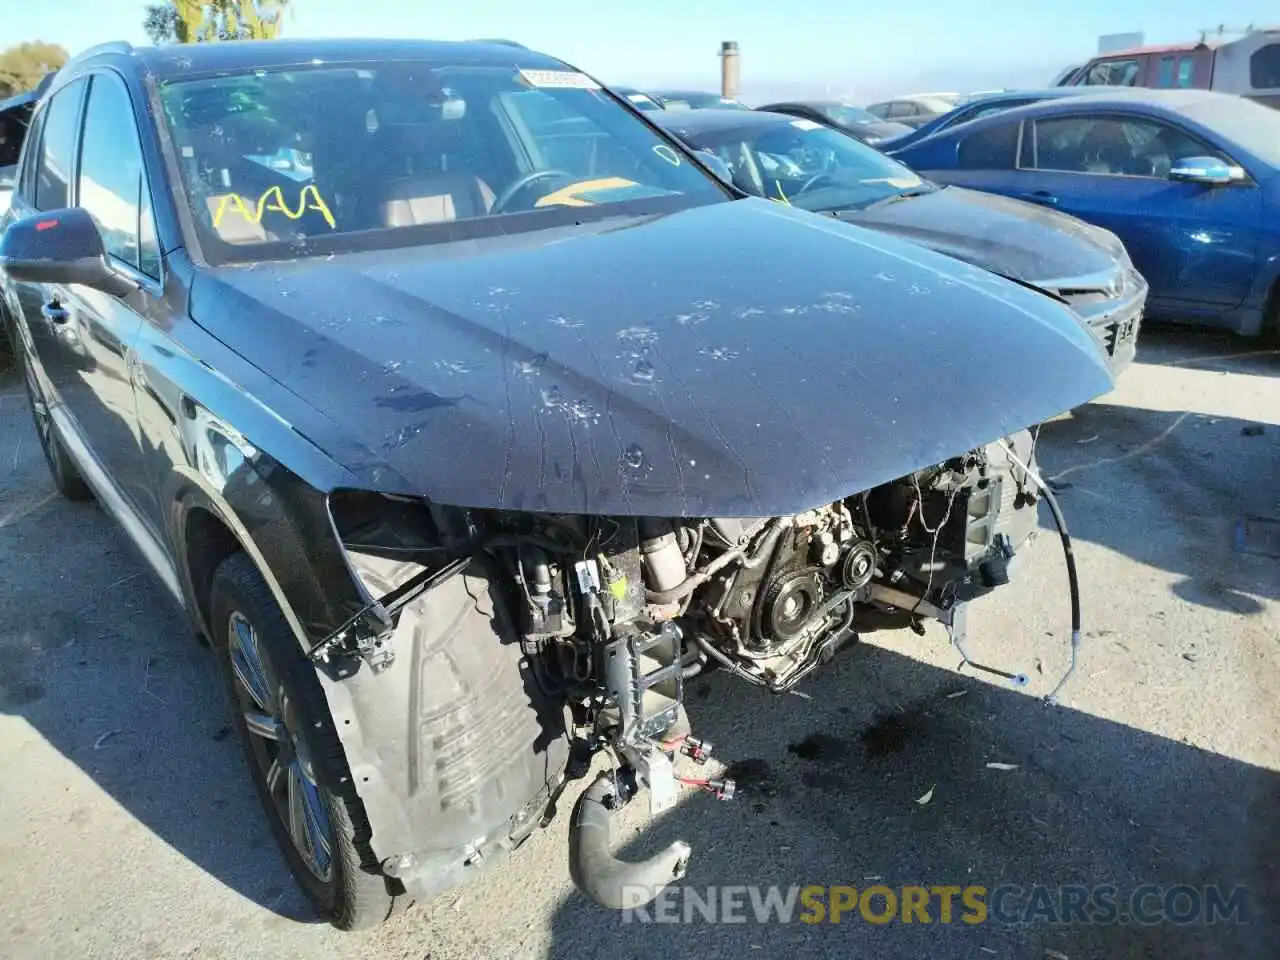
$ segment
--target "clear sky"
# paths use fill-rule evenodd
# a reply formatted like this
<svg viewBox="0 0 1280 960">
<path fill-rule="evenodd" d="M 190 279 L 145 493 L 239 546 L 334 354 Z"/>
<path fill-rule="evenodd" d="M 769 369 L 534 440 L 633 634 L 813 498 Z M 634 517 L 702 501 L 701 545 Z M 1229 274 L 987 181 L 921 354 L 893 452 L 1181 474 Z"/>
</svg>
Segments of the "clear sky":
<svg viewBox="0 0 1280 960">
<path fill-rule="evenodd" d="M 444 39 L 506 37 L 566 60 L 608 82 L 641 86 L 688 85 L 719 89 L 719 42 L 734 39 L 740 44 L 744 100 L 758 101 L 772 97 L 829 92 L 863 100 L 921 90 L 967 90 L 1046 84 L 1065 66 L 1094 54 L 1100 34 L 1143 31 L 1148 44 L 1195 39 L 1200 29 L 1223 23 L 1230 27 L 1280 22 L 1278 0 L 1024 0 L 978 0 L 895 4 L 832 0 L 657 0 L 623 5 L 602 0 L 464 0 L 294 0 L 284 28 L 289 36 L 417 36 Z M 0 0 L 0 47 L 29 38 L 61 43 L 72 53 L 108 38 L 146 43 L 141 26 L 144 0 Z"/>
</svg>

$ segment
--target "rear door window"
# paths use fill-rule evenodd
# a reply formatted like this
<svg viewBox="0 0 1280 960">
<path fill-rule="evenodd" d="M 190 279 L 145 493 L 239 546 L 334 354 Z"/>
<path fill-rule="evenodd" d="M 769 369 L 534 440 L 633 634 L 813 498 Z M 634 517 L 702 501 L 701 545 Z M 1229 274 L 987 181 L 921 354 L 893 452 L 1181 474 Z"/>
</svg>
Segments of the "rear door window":
<svg viewBox="0 0 1280 960">
<path fill-rule="evenodd" d="M 966 136 L 959 144 L 957 157 L 959 168 L 966 169 L 1008 170 L 1015 167 L 1020 124 L 1015 122 L 994 125 Z"/>
<path fill-rule="evenodd" d="M 39 210 L 59 209 L 69 205 L 71 196 L 70 186 L 75 148 L 86 81 L 79 79 L 53 96 L 46 107 L 37 172 L 35 204 Z"/>
</svg>

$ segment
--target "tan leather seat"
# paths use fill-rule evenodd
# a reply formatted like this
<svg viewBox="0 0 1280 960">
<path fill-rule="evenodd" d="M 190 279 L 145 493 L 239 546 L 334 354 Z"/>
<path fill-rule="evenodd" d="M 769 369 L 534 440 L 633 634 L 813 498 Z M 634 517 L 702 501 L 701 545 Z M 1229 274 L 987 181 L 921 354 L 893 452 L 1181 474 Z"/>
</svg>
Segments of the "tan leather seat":
<svg viewBox="0 0 1280 960">
<path fill-rule="evenodd" d="M 441 172 L 419 175 L 395 180 L 388 184 L 381 207 L 382 223 L 387 227 L 398 227 L 445 222 L 487 216 L 495 198 L 493 191 L 483 180 L 471 174 L 461 172 L 453 173 Z"/>
</svg>

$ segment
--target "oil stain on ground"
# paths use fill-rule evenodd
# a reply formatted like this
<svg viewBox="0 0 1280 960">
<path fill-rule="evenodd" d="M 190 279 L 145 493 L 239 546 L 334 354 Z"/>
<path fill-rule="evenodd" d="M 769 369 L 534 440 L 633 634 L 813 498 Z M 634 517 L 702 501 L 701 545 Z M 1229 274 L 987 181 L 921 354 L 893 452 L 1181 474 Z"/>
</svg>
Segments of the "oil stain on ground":
<svg viewBox="0 0 1280 960">
<path fill-rule="evenodd" d="M 788 752 L 803 761 L 818 763 L 833 761 L 847 761 L 860 753 L 867 761 L 902 752 L 912 740 L 922 732 L 920 710 L 914 709 L 886 712 L 876 716 L 872 723 L 853 739 L 838 737 L 825 732 L 815 732 L 788 746 Z"/>
</svg>

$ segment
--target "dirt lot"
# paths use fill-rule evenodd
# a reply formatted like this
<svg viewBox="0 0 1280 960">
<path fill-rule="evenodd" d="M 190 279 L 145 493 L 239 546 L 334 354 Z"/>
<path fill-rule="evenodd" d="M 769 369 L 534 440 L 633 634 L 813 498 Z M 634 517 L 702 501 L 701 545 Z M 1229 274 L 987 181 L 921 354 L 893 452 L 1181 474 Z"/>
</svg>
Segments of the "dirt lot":
<svg viewBox="0 0 1280 960">
<path fill-rule="evenodd" d="M 1234 339 L 1181 331 L 1148 331 L 1139 359 L 1115 393 L 1044 429 L 1040 454 L 1076 536 L 1086 614 L 1081 668 L 1057 708 L 1040 702 L 1065 666 L 1068 613 L 1062 557 L 1054 536 L 1039 537 L 1016 584 L 974 606 L 969 651 L 974 659 L 1031 675 L 1025 691 L 957 669 L 943 633 L 873 636 L 804 688 L 813 699 L 773 699 L 721 675 L 694 681 L 689 704 L 695 726 L 741 774 L 739 799 L 725 805 L 696 795 L 647 834 L 624 834 L 628 849 L 684 836 L 696 850 L 687 884 L 916 884 L 1117 885 L 1121 897 L 1143 884 L 1248 887 L 1250 924 L 939 924 L 869 924 L 853 914 L 834 924 L 626 924 L 579 898 L 568 885 L 564 816 L 474 886 L 412 909 L 372 935 L 341 935 L 311 920 L 271 842 L 234 742 L 212 666 L 108 520 L 95 508 L 55 500 L 17 380 L 0 377 L 0 811 L 0 955 L 7 957 L 459 958 L 464 957 L 896 957 L 1239 958 L 1273 956 L 1280 928 L 1280 541 L 1260 525 L 1241 539 L 1235 525 L 1244 516 L 1280 519 L 1280 355 L 1255 353 Z"/>
</svg>

